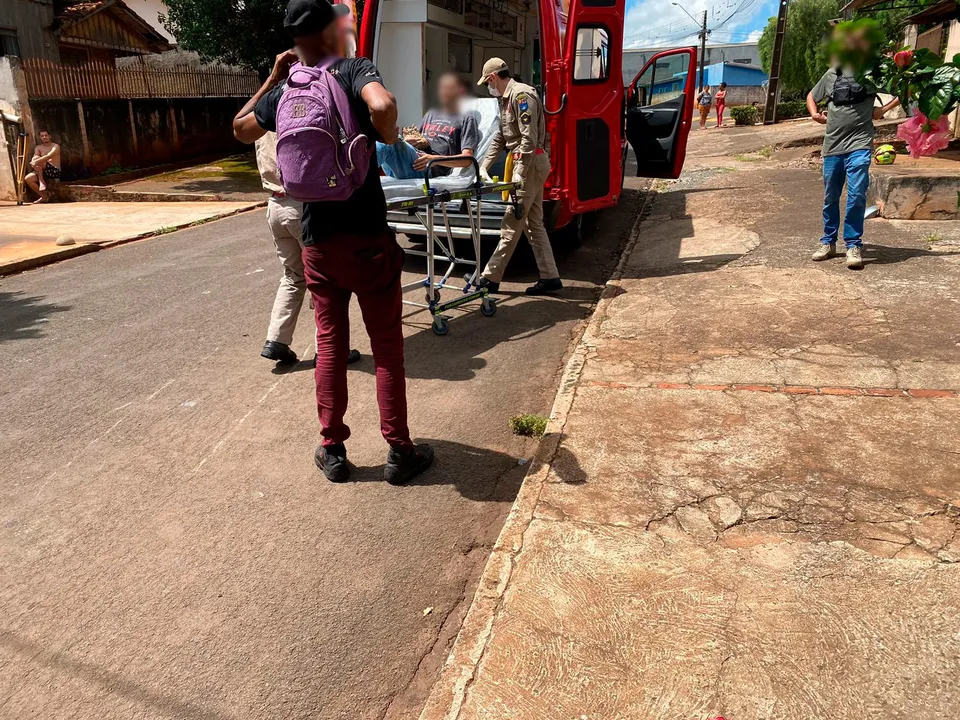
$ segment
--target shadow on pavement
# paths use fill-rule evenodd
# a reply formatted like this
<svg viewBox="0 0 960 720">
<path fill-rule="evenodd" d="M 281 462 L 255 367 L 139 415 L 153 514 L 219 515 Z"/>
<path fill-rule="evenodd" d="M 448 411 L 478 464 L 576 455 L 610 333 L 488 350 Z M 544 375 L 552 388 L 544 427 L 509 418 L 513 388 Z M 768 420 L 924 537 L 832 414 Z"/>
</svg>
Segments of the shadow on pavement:
<svg viewBox="0 0 960 720">
<path fill-rule="evenodd" d="M 100 666 L 72 658 L 65 654 L 40 647 L 7 631 L 0 631 L 0 646 L 14 655 L 19 655 L 25 664 L 47 668 L 57 674 L 77 679 L 81 683 L 100 687 L 106 693 L 120 695 L 133 703 L 152 709 L 152 713 L 189 720 L 222 720 L 225 716 L 204 709 L 196 704 L 159 694 L 124 676 Z"/>
<path fill-rule="evenodd" d="M 500 296 L 497 314 L 493 317 L 483 317 L 475 305 L 466 306 L 470 311 L 459 314 L 451 313 L 449 336 L 436 336 L 429 327 L 430 317 L 426 312 L 405 318 L 405 322 L 421 322 L 427 327 L 404 339 L 407 377 L 456 381 L 472 380 L 488 361 L 482 356 L 499 345 L 542 333 L 558 323 L 581 319 L 588 313 L 597 294 L 596 289 L 572 288 L 552 298 L 518 299 L 514 296 Z M 365 358 L 354 367 L 365 372 L 374 372 L 372 359 Z"/>
<path fill-rule="evenodd" d="M 886 246 L 873 244 L 867 239 L 864 244 L 863 257 L 865 264 L 874 264 L 878 265 L 893 264 L 920 257 L 939 256 L 953 256 L 960 255 L 960 251 L 935 251 L 917 248 Z"/>
<path fill-rule="evenodd" d="M 475 447 L 447 440 L 416 438 L 416 442 L 430 443 L 435 452 L 435 460 L 430 469 L 404 487 L 412 488 L 441 485 L 453 485 L 464 498 L 476 501 L 513 502 L 529 468 L 529 462 L 521 463 L 519 458 L 498 451 Z M 554 461 L 553 469 L 562 482 L 573 484 L 582 484 L 586 482 L 586 476 L 575 456 L 564 448 L 560 448 Z M 383 465 L 364 467 L 355 467 L 350 482 L 383 482 Z"/>
<path fill-rule="evenodd" d="M 70 306 L 48 303 L 44 303 L 40 297 L 30 296 L 20 292 L 12 292 L 0 291 L 0 342 L 4 342 L 41 337 L 44 333 L 44 324 L 51 314 L 69 310 Z"/>
</svg>

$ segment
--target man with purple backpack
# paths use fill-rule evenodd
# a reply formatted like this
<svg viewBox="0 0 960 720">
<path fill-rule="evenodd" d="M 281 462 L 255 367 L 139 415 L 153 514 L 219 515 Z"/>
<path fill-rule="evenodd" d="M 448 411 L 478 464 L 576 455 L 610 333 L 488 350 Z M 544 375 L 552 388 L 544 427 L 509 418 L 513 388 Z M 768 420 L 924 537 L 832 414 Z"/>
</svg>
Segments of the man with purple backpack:
<svg viewBox="0 0 960 720">
<path fill-rule="evenodd" d="M 269 78 L 234 119 L 234 135 L 249 144 L 270 130 L 278 134 L 278 163 L 284 188 L 294 198 L 303 201 L 303 256 L 307 286 L 314 300 L 317 331 L 316 393 L 323 440 L 315 455 L 315 463 L 330 481 L 343 482 L 350 477 L 344 444 L 351 432 L 343 420 L 347 407 L 347 362 L 350 346 L 349 300 L 356 293 L 375 361 L 381 431 L 390 448 L 383 477 L 392 484 L 403 484 L 430 466 L 433 459 L 432 447 L 413 443 L 408 430 L 401 311 L 401 273 L 404 255 L 386 221 L 386 204 L 376 163 L 371 161 L 375 141 L 398 138 L 396 100 L 383 85 L 378 69 L 367 58 L 340 58 L 336 17 L 350 11 L 345 5 L 332 5 L 326 0 L 290 0 L 283 25 L 293 36 L 296 49 L 279 54 Z"/>
</svg>

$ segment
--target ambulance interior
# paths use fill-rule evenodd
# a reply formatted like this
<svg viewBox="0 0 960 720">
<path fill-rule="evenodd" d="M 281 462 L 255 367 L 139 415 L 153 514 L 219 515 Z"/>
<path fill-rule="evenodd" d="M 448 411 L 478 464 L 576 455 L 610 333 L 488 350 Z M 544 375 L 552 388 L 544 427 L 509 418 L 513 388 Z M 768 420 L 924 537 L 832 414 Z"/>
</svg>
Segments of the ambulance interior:
<svg viewBox="0 0 960 720">
<path fill-rule="evenodd" d="M 381 0 L 378 13 L 374 58 L 387 86 L 398 98 L 399 126 L 418 125 L 426 110 L 436 105 L 436 82 L 445 72 L 454 71 L 460 75 L 475 98 L 468 101 L 465 109 L 476 116 L 481 134 L 481 143 L 476 154 L 480 160 L 491 142 L 498 125 L 498 106 L 485 87 L 476 85 L 484 60 L 494 56 L 504 58 L 513 73 L 529 84 L 537 85 L 540 81 L 539 29 L 536 4 L 517 0 Z M 389 199 L 422 194 L 422 181 L 384 178 L 384 189 Z M 454 171 L 450 177 L 438 179 L 437 186 L 449 189 L 468 183 L 475 175 L 472 167 Z M 502 171 L 502 160 L 491 169 L 491 175 Z"/>
</svg>

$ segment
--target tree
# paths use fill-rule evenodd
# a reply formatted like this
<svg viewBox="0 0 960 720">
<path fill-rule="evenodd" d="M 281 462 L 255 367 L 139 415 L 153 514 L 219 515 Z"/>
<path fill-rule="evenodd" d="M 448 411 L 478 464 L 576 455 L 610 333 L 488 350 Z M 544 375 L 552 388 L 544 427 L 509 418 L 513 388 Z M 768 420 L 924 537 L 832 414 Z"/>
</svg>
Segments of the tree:
<svg viewBox="0 0 960 720">
<path fill-rule="evenodd" d="M 168 11 L 161 21 L 174 36 L 181 48 L 197 52 L 204 61 L 216 61 L 262 71 L 270 67 L 275 56 L 292 45 L 282 27 L 286 0 L 247 0 L 240 2 L 233 0 L 164 0 Z"/>
<path fill-rule="evenodd" d="M 829 61 L 826 40 L 831 30 L 830 21 L 839 17 L 842 3 L 837 0 L 791 0 L 789 8 L 780 76 L 781 92 L 788 95 L 804 96 L 819 80 L 829 67 Z M 770 72 L 772 61 L 773 44 L 776 32 L 776 17 L 771 17 L 758 43 L 758 48 L 763 68 L 766 72 Z"/>
<path fill-rule="evenodd" d="M 292 46 L 291 40 L 282 27 L 287 0 L 165 0 L 167 12 L 160 20 L 176 39 L 182 49 L 197 52 L 203 60 L 241 66 L 260 71 L 265 74 L 272 66 L 275 56 Z M 358 23 L 363 11 L 363 0 L 355 0 Z"/>
</svg>

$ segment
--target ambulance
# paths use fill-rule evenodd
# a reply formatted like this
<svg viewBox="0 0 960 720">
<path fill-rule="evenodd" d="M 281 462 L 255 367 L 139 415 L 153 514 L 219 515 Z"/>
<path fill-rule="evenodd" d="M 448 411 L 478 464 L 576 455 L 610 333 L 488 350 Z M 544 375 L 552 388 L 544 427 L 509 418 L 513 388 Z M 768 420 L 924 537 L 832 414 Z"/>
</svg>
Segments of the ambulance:
<svg viewBox="0 0 960 720">
<path fill-rule="evenodd" d="M 539 89 L 552 142 L 551 172 L 545 184 L 545 213 L 548 229 L 579 228 L 578 220 L 588 213 L 615 205 L 621 196 L 631 146 L 635 152 L 637 177 L 677 178 L 682 170 L 694 109 L 696 49 L 672 49 L 654 56 L 628 84 L 622 76 L 625 0 L 366 0 L 362 7 L 356 52 L 375 61 L 387 86 L 398 99 L 400 126 L 418 124 L 430 101 L 436 79 L 448 70 L 457 71 L 472 89 L 486 58 L 503 57 L 518 78 Z M 499 213 L 493 212 L 482 221 L 485 235 L 498 236 Z M 679 65 L 688 68 L 677 87 L 676 69 Z M 488 97 L 481 105 L 490 104 L 496 113 L 495 102 Z M 495 132 L 495 122 L 481 132 Z"/>
</svg>

